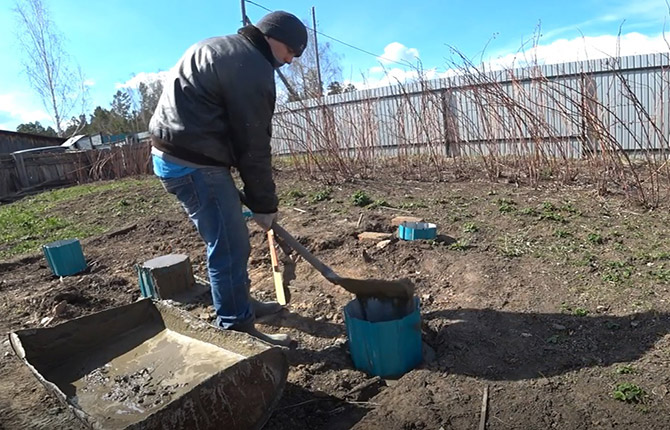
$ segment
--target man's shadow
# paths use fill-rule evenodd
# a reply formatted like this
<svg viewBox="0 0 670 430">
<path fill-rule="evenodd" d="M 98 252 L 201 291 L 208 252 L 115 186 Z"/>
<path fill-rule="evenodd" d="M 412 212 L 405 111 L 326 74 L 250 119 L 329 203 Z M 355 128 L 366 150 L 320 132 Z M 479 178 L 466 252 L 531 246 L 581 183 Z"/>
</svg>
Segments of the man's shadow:
<svg viewBox="0 0 670 430">
<path fill-rule="evenodd" d="M 505 312 L 487 309 L 457 309 L 430 312 L 423 315 L 423 339 L 436 351 L 436 359 L 431 363 L 425 364 L 426 368 L 457 374 L 486 378 L 492 380 L 511 380 L 530 379 L 557 375 L 582 368 L 609 365 L 634 361 L 653 348 L 657 341 L 670 332 L 670 316 L 666 313 L 642 312 L 619 317 L 602 315 L 586 316 L 559 313 L 549 314 Z"/>
</svg>

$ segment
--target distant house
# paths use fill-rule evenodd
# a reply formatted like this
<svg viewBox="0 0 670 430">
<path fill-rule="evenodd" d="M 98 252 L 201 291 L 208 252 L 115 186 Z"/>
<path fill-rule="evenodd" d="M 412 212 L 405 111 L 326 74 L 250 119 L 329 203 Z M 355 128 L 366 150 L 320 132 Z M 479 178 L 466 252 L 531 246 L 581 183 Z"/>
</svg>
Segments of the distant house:
<svg viewBox="0 0 670 430">
<path fill-rule="evenodd" d="M 59 137 L 51 137 L 39 135 L 2 130 L 0 130 L 0 154 L 9 154 L 13 152 L 29 149 L 52 146 L 59 146 L 67 140 Z"/>
<path fill-rule="evenodd" d="M 95 145 L 100 145 L 102 141 L 101 139 L 95 139 L 101 135 L 90 136 L 86 135 L 75 135 L 66 140 L 61 146 L 73 150 L 88 150 L 93 149 Z"/>
<path fill-rule="evenodd" d="M 60 145 L 70 150 L 79 150 L 102 149 L 108 148 L 114 144 L 122 144 L 130 142 L 136 142 L 150 139 L 150 134 L 147 132 L 141 132 L 139 133 L 131 134 L 109 135 L 102 135 L 101 133 L 90 135 L 76 135 L 71 137 Z"/>
</svg>

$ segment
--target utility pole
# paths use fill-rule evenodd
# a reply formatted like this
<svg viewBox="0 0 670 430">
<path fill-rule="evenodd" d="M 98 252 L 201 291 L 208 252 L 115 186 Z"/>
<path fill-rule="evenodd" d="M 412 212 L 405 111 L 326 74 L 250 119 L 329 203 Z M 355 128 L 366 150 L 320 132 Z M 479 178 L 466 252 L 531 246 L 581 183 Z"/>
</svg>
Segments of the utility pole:
<svg viewBox="0 0 670 430">
<path fill-rule="evenodd" d="M 314 46 L 315 52 L 317 73 L 318 83 L 318 92 L 317 96 L 319 97 L 323 96 L 323 86 L 322 82 L 320 65 L 318 44 L 317 35 L 317 27 L 315 15 L 315 8 L 316 7 L 312 6 L 312 12 L 313 26 Z"/>
<path fill-rule="evenodd" d="M 240 0 L 241 9 L 242 17 L 242 22 L 243 26 L 245 26 L 250 23 L 250 22 L 246 14 L 246 0 Z"/>
<path fill-rule="evenodd" d="M 283 83 L 291 95 L 297 100 L 299 97 L 288 81 L 279 69 L 275 69 L 280 79 Z M 241 11 L 242 17 L 242 22 L 245 26 L 252 23 L 246 14 L 246 3 L 245 5 L 246 0 L 240 0 Z"/>
</svg>

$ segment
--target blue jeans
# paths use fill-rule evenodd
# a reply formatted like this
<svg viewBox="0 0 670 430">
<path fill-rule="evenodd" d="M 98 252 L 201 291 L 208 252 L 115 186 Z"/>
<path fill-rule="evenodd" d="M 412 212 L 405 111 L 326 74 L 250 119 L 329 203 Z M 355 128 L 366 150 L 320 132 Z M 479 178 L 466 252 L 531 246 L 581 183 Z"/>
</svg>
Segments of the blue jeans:
<svg viewBox="0 0 670 430">
<path fill-rule="evenodd" d="M 161 178 L 164 188 L 179 200 L 207 246 L 207 259 L 212 298 L 217 317 L 216 322 L 219 327 L 226 329 L 254 321 L 254 316 L 250 301 L 249 290 L 250 282 L 247 269 L 250 247 L 247 225 L 243 215 L 239 195 L 229 169 L 213 167 L 211 168 L 200 168 L 193 172 L 184 176 L 173 178 Z"/>
</svg>

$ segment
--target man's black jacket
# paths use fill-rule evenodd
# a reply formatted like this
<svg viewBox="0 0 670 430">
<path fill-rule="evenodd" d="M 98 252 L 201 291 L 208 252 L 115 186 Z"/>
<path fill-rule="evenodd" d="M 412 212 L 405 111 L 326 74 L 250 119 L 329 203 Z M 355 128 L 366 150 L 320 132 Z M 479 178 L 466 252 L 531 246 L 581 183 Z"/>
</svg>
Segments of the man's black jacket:
<svg viewBox="0 0 670 430">
<path fill-rule="evenodd" d="M 262 33 L 256 28 L 250 25 L 240 29 L 238 34 L 207 39 L 190 47 L 170 72 L 164 83 L 163 93 L 150 123 L 150 131 L 154 138 L 151 143 L 162 151 L 180 159 L 203 165 L 233 166 L 239 170 L 250 209 L 258 213 L 276 213 L 278 203 L 271 169 L 271 122 L 274 111 L 276 95 L 275 91 L 274 70 L 276 63 L 269 46 Z"/>
</svg>

